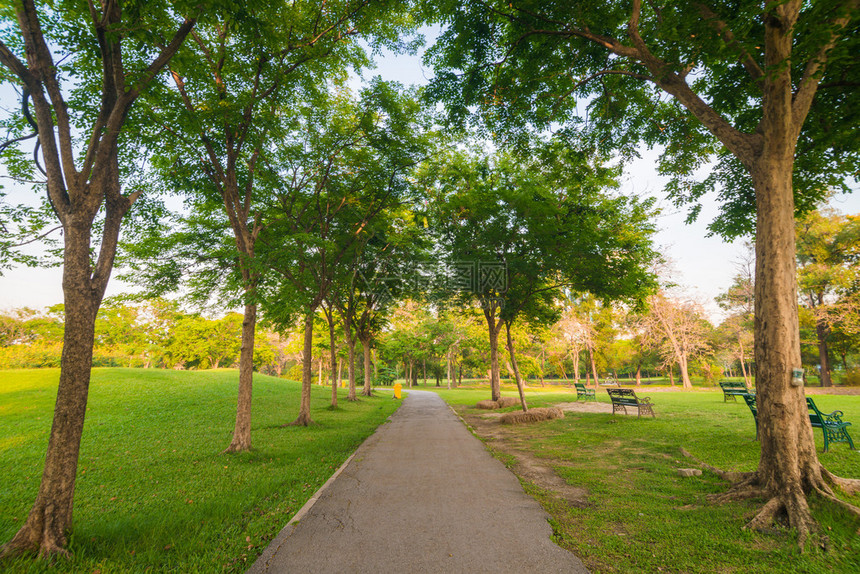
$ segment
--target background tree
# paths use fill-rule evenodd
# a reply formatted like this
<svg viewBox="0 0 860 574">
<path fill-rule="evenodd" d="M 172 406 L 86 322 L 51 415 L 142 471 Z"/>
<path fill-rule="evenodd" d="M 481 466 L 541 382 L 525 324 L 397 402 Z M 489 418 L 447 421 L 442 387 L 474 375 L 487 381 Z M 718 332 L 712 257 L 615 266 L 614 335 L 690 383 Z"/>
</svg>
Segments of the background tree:
<svg viewBox="0 0 860 574">
<path fill-rule="evenodd" d="M 354 101 L 346 89 L 334 94 L 330 100 L 303 111 L 301 139 L 283 143 L 273 164 L 280 189 L 265 212 L 266 225 L 260 237 L 266 256 L 262 261 L 278 276 L 266 285 L 267 315 L 281 325 L 290 324 L 294 313 L 301 312 L 305 317 L 305 369 L 300 413 L 294 424 L 310 424 L 310 359 L 313 336 L 312 317 L 336 283 L 352 275 L 346 264 L 370 237 L 371 222 L 406 195 L 411 184 L 407 177 L 422 151 L 422 130 L 419 122 L 421 109 L 410 94 L 401 92 L 399 87 L 376 81 L 362 91 L 360 100 Z"/>
<path fill-rule="evenodd" d="M 750 249 L 749 256 L 741 261 L 737 265 L 738 272 L 735 276 L 732 284 L 725 293 L 716 298 L 718 305 L 729 314 L 722 324 L 722 328 L 731 334 L 734 341 L 734 351 L 733 356 L 737 357 L 746 386 L 750 387 L 752 383 L 752 376 L 751 367 L 747 368 L 748 354 L 753 345 L 754 311 L 755 290 L 754 285 L 754 258 Z"/>
<path fill-rule="evenodd" d="M 461 299 L 478 301 L 487 320 L 491 366 L 491 391 L 494 401 L 500 397 L 497 338 L 504 325 L 506 341 L 523 408 L 527 410 L 512 332 L 513 323 L 522 318 L 534 325 L 550 325 L 559 318 L 554 302 L 564 288 L 590 292 L 607 299 L 635 299 L 648 291 L 653 279 L 644 268 L 654 255 L 650 248 L 650 204 L 608 195 L 604 190 L 614 184 L 611 170 L 594 164 L 561 139 L 534 144 L 528 159 L 499 153 L 495 158 L 471 157 L 461 152 L 451 153 L 439 173 L 434 201 L 441 244 L 452 270 L 471 273 L 454 278 L 469 281 L 460 288 Z"/>
<path fill-rule="evenodd" d="M 428 57 L 438 73 L 428 95 L 445 102 L 454 120 L 465 120 L 474 109 L 500 139 L 514 139 L 530 124 L 542 129 L 558 124 L 592 133 L 596 147 L 623 147 L 632 154 L 631 143 L 665 144 L 661 168 L 677 177 L 669 189 L 680 202 L 694 201 L 719 184 L 725 210 L 711 228 L 727 236 L 756 230 L 756 325 L 755 348 L 762 448 L 759 468 L 732 488 L 725 498 L 765 494 L 771 500 L 751 522 L 752 527 L 764 527 L 785 510 L 802 546 L 815 525 L 805 495 L 816 490 L 832 498 L 835 483 L 852 491 L 857 485 L 834 477 L 819 465 L 801 387 L 791 385 L 792 369 L 800 367 L 794 237 L 794 210 L 809 210 L 828 188 L 848 189 L 847 177 L 857 172 L 860 156 L 857 131 L 844 118 L 856 115 L 860 97 L 845 80 L 856 76 L 859 13 L 856 0 L 691 3 L 666 7 L 641 0 L 579 3 L 547 3 L 536 0 L 435 3 L 427 9 L 440 16 L 446 28 Z M 718 154 L 717 169 L 700 185 L 691 176 L 715 150 Z M 589 119 L 583 122 L 577 107 L 584 100 Z"/>
<path fill-rule="evenodd" d="M 37 166 L 44 177 L 48 203 L 63 229 L 63 288 L 65 308 L 65 334 L 58 398 L 39 492 L 26 521 L 13 539 L 3 547 L 3 554 L 34 550 L 44 555 L 64 553 L 71 522 L 79 446 L 85 417 L 93 349 L 95 320 L 111 273 L 122 221 L 143 190 L 122 193 L 123 170 L 119 160 L 121 147 L 132 158 L 126 126 L 133 105 L 176 52 L 193 27 L 202 5 L 151 3 L 144 10 L 143 3 L 88 2 L 86 10 L 79 3 L 65 2 L 38 8 L 33 0 L 22 0 L 2 9 L 3 26 L 0 32 L 0 63 L 5 69 L 0 80 L 21 88 L 23 118 L 38 135 Z"/>
<path fill-rule="evenodd" d="M 694 302 L 671 298 L 664 293 L 658 293 L 650 298 L 648 304 L 648 313 L 642 317 L 641 324 L 646 344 L 658 349 L 664 360 L 664 364 L 670 368 L 673 363 L 678 365 L 684 390 L 692 389 L 689 370 L 691 360 L 710 351 L 706 335 L 705 322 L 701 307 Z"/>
<path fill-rule="evenodd" d="M 829 347 L 831 332 L 828 310 L 836 302 L 839 295 L 848 291 L 860 281 L 860 221 L 840 215 L 832 210 L 824 209 L 810 212 L 796 223 L 797 244 L 798 280 L 801 295 L 800 302 L 809 308 L 815 320 L 815 327 L 819 358 L 819 369 L 820 385 L 826 387 L 832 386 L 831 372 L 832 368 Z"/>
</svg>

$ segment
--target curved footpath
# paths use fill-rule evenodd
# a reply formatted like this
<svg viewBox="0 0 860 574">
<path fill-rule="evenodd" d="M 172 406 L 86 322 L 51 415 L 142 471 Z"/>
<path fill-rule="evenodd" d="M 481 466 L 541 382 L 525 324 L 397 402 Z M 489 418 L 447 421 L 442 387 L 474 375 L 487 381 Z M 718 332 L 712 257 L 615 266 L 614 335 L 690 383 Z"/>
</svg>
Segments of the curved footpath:
<svg viewBox="0 0 860 574">
<path fill-rule="evenodd" d="M 578 558 L 550 541 L 551 530 L 546 514 L 535 500 L 525 494 L 516 477 L 491 455 L 435 393 L 411 390 L 400 409 L 361 446 L 340 473 L 317 493 L 318 499 L 309 509 L 285 527 L 248 572 L 252 574 L 299 572 L 366 572 L 370 573 L 431 572 L 588 572 Z"/>
</svg>

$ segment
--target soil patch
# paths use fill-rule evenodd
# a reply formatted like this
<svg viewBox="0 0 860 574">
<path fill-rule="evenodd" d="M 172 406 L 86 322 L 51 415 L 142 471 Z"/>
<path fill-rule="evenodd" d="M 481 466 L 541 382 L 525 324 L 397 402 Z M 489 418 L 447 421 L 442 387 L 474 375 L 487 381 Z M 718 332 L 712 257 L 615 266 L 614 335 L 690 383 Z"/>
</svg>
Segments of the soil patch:
<svg viewBox="0 0 860 574">
<path fill-rule="evenodd" d="M 520 479 L 531 483 L 544 490 L 551 492 L 557 497 L 578 508 L 585 508 L 589 506 L 587 489 L 569 484 L 555 472 L 553 466 L 567 466 L 569 463 L 549 458 L 539 458 L 518 446 L 528 439 L 520 434 L 515 426 L 500 424 L 498 420 L 502 415 L 501 413 L 482 414 L 466 414 L 464 406 L 455 409 L 478 436 L 493 450 L 509 456 L 516 461 L 511 469 Z"/>
</svg>

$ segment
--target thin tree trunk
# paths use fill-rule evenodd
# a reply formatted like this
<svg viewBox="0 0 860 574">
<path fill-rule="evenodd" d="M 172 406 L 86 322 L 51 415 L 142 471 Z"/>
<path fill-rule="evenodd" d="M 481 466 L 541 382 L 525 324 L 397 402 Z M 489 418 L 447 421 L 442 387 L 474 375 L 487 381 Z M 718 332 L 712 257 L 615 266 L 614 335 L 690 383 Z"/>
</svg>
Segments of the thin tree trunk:
<svg viewBox="0 0 860 574">
<path fill-rule="evenodd" d="M 820 386 L 825 387 L 832 387 L 831 368 L 831 364 L 827 340 L 830 334 L 830 328 L 825 318 L 816 312 L 816 331 L 819 354 L 820 370 L 819 376 Z M 818 305 L 824 302 L 822 294 L 818 294 Z"/>
<path fill-rule="evenodd" d="M 307 426 L 313 423 L 310 413 L 311 385 L 312 385 L 312 357 L 313 335 L 313 323 L 315 310 L 313 309 L 308 311 L 305 318 L 304 341 L 303 352 L 302 387 L 300 409 L 297 419 L 290 424 L 297 426 Z"/>
<path fill-rule="evenodd" d="M 594 383 L 594 388 L 596 389 L 599 383 L 599 379 L 596 367 L 596 364 L 593 347 L 589 346 L 588 349 L 589 360 L 592 372 Z"/>
<path fill-rule="evenodd" d="M 447 364 L 446 375 L 447 389 L 451 391 L 451 381 L 453 373 L 452 368 L 453 370 L 451 353 L 450 349 L 447 355 Z"/>
<path fill-rule="evenodd" d="M 687 358 L 684 354 L 678 357 L 678 362 L 680 374 L 682 381 L 682 388 L 686 390 L 692 389 L 691 381 L 689 377 L 688 370 L 688 363 Z"/>
<path fill-rule="evenodd" d="M 349 388 L 348 397 L 349 402 L 357 400 L 356 391 L 355 360 L 355 340 L 347 326 L 345 333 L 345 341 L 347 345 L 348 355 L 347 367 L 348 375 L 348 384 Z"/>
<path fill-rule="evenodd" d="M 541 387 L 545 387 L 544 374 L 544 358 L 545 351 L 544 353 L 543 347 L 540 352 L 540 375 L 539 375 Z"/>
<path fill-rule="evenodd" d="M 640 362 L 637 366 L 635 374 L 635 383 L 636 387 L 641 386 L 642 382 L 641 375 L 641 364 Z"/>
<path fill-rule="evenodd" d="M 323 307 L 328 326 L 329 333 L 330 355 L 330 362 L 329 366 L 330 370 L 331 394 L 331 408 L 337 408 L 337 388 L 339 383 L 337 369 L 337 355 L 333 308 L 329 305 Z"/>
<path fill-rule="evenodd" d="M 500 397 L 500 371 L 498 349 L 498 336 L 501 329 L 501 323 L 497 324 L 494 316 L 487 315 L 490 350 L 490 374 L 491 400 L 497 401 Z"/>
<path fill-rule="evenodd" d="M 372 396 L 371 358 L 370 338 L 362 338 L 361 340 L 363 352 L 364 376 L 364 385 L 362 393 L 365 396 Z"/>
<path fill-rule="evenodd" d="M 674 387 L 675 386 L 674 379 L 674 368 L 673 370 L 674 365 L 669 365 L 668 370 L 669 370 L 669 374 L 670 386 Z"/>
<path fill-rule="evenodd" d="M 745 386 L 749 389 L 751 385 L 751 380 L 746 368 L 745 361 L 745 354 L 742 342 L 739 340 L 740 356 L 740 363 L 742 374 L 744 380 Z"/>
<path fill-rule="evenodd" d="M 251 418 L 253 371 L 253 358 L 257 309 L 256 304 L 245 304 L 242 328 L 242 339 L 239 366 L 239 383 L 237 409 L 234 431 L 231 442 L 225 452 L 238 452 L 251 450 Z"/>
<path fill-rule="evenodd" d="M 426 357 L 422 358 L 423 370 L 423 377 L 424 385 L 426 388 L 427 384 L 427 376 L 426 361 Z M 438 383 L 438 379 L 437 382 L 437 386 L 439 386 Z"/>
<path fill-rule="evenodd" d="M 524 394 L 524 389 L 523 382 L 520 375 L 516 358 L 514 343 L 510 331 L 510 325 L 505 322 L 505 326 L 507 341 L 507 345 L 510 356 L 519 396 L 521 401 L 521 405 L 524 412 L 528 412 L 528 408 Z"/>
</svg>

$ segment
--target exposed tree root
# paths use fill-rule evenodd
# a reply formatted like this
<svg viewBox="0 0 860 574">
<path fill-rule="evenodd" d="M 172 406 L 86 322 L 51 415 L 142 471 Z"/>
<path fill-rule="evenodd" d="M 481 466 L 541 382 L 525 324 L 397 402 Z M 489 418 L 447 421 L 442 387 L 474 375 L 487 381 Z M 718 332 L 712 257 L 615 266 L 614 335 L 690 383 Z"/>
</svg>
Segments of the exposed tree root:
<svg viewBox="0 0 860 574">
<path fill-rule="evenodd" d="M 755 472 L 743 472 L 725 471 L 712 466 L 698 459 L 688 452 L 685 448 L 681 447 L 680 451 L 682 455 L 695 461 L 703 468 L 708 470 L 719 476 L 725 480 L 733 484 L 736 484 L 755 476 Z"/>
<path fill-rule="evenodd" d="M 221 454 L 229 454 L 241 452 L 248 452 L 252 450 L 250 440 L 238 440 L 234 437 L 233 441 L 231 443 Z"/>
<path fill-rule="evenodd" d="M 844 501 L 829 493 L 822 489 L 816 488 L 817 493 L 824 498 L 848 511 L 850 513 L 859 518 L 860 518 L 860 508 L 854 505 Z"/>
<path fill-rule="evenodd" d="M 798 544 L 802 550 L 812 535 L 819 530 L 818 524 L 812 516 L 807 499 L 807 494 L 815 492 L 825 500 L 840 507 L 855 517 L 860 518 L 860 508 L 836 497 L 830 487 L 837 487 L 850 495 L 860 492 L 860 480 L 838 477 L 820 465 L 821 480 L 807 486 L 809 493 L 800 488 L 790 489 L 776 493 L 763 484 L 758 472 L 734 472 L 718 469 L 697 459 L 682 447 L 681 454 L 695 461 L 702 467 L 733 483 L 727 492 L 709 497 L 713 502 L 722 503 L 759 498 L 767 500 L 759 512 L 744 528 L 767 533 L 775 525 L 796 529 L 798 536 Z"/>
<path fill-rule="evenodd" d="M 840 477 L 833 474 L 823 466 L 820 466 L 820 471 L 825 481 L 829 484 L 839 488 L 848 495 L 854 495 L 860 493 L 860 479 L 852 479 Z"/>
<path fill-rule="evenodd" d="M 27 521 L 11 540 L 0 548 L 0 560 L 27 554 L 38 554 L 42 559 L 52 560 L 56 558 L 70 558 L 71 554 L 63 547 L 67 544 L 65 534 L 54 527 L 54 520 L 51 512 L 53 505 L 49 504 L 46 508 L 38 509 L 33 509 Z"/>
<path fill-rule="evenodd" d="M 295 421 L 286 424 L 281 426 L 305 426 L 305 427 L 316 424 L 311 418 L 309 414 L 301 413 Z"/>
</svg>

